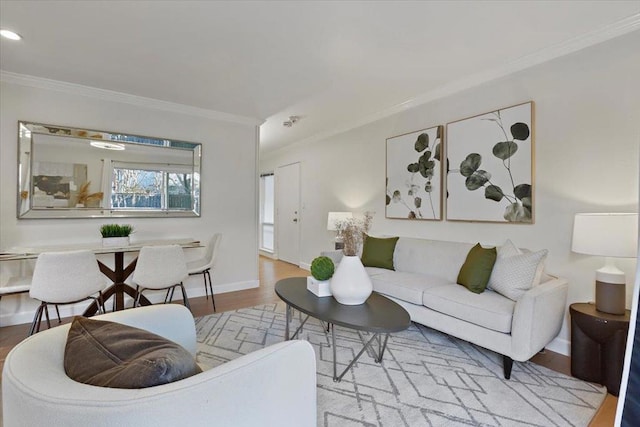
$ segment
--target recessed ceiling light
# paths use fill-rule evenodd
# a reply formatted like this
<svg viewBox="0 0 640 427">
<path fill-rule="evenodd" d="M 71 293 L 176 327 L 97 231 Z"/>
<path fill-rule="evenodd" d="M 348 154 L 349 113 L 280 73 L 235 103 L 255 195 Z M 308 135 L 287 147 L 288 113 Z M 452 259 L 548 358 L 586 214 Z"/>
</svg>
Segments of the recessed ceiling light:
<svg viewBox="0 0 640 427">
<path fill-rule="evenodd" d="M 5 29 L 1 29 L 3 30 L 0 30 L 0 36 L 12 40 L 17 41 L 22 39 L 22 37 L 18 34 L 10 30 Z"/>
<path fill-rule="evenodd" d="M 94 147 L 103 149 L 112 150 L 125 150 L 125 146 L 123 144 L 113 143 L 101 141 L 90 141 L 90 145 Z"/>
</svg>

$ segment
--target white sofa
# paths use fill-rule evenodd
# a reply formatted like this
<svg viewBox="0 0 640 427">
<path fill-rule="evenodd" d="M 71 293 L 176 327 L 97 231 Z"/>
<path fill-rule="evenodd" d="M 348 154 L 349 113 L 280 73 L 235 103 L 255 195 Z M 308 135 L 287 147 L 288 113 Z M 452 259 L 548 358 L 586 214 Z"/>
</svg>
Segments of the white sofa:
<svg viewBox="0 0 640 427">
<path fill-rule="evenodd" d="M 371 267 L 366 267 L 375 291 L 389 297 L 405 308 L 413 321 L 475 344 L 503 355 L 504 373 L 506 379 L 510 378 L 513 360 L 527 361 L 557 336 L 561 328 L 565 310 L 568 284 L 566 280 L 543 273 L 541 283 L 526 292 L 516 302 L 489 289 L 477 294 L 456 283 L 457 277 L 469 251 L 475 244 L 400 237 L 396 245 L 393 258 L 395 271 Z M 334 252 L 324 252 L 337 262 L 340 257 Z"/>
<path fill-rule="evenodd" d="M 2 380 L 3 418 L 5 427 L 26 426 L 181 426 L 261 426 L 265 425 L 290 426 L 316 426 L 316 374 L 314 350 L 307 341 L 290 341 L 277 344 L 244 356 L 202 373 L 170 384 L 141 389 L 119 389 L 98 387 L 75 382 L 66 376 L 63 366 L 63 355 L 69 325 L 63 325 L 39 333 L 24 340 L 11 351 L 5 361 Z M 196 350 L 196 334 L 192 315 L 183 305 L 167 304 L 121 311 L 95 317 L 141 328 L 165 337 L 178 343 L 194 354 Z"/>
</svg>

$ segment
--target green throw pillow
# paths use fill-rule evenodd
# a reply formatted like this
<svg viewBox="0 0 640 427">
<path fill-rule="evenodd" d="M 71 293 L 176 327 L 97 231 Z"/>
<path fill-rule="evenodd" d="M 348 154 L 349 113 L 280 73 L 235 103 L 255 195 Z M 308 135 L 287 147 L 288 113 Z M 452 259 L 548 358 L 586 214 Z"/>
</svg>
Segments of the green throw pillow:
<svg viewBox="0 0 640 427">
<path fill-rule="evenodd" d="M 365 235 L 364 239 L 363 250 L 361 259 L 364 266 L 382 268 L 392 270 L 394 270 L 393 258 L 395 247 L 399 237 L 383 238 L 377 238 Z"/>
<path fill-rule="evenodd" d="M 470 250 L 457 278 L 457 283 L 464 286 L 471 291 L 478 294 L 484 291 L 491 275 L 497 256 L 497 252 L 496 248 L 485 249 L 478 243 Z"/>
</svg>

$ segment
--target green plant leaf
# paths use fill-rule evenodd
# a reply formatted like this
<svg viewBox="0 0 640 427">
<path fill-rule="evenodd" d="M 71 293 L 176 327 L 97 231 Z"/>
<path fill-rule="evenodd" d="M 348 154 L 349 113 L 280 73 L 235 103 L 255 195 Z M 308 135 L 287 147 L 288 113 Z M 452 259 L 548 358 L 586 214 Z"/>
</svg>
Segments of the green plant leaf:
<svg viewBox="0 0 640 427">
<path fill-rule="evenodd" d="M 472 175 L 480 166 L 482 158 L 478 153 L 471 153 L 461 162 L 460 167 L 460 172 L 463 176 L 468 177 Z"/>
<path fill-rule="evenodd" d="M 437 143 L 434 150 L 434 159 L 440 161 L 441 161 L 441 144 L 439 143 Z"/>
<path fill-rule="evenodd" d="M 412 173 L 415 173 L 419 171 L 419 164 L 417 163 L 412 163 L 407 166 L 407 170 Z"/>
<path fill-rule="evenodd" d="M 427 181 L 425 185 L 425 190 L 427 193 L 431 193 L 432 191 L 432 186 L 431 181 Z"/>
<path fill-rule="evenodd" d="M 493 148 L 493 152 L 494 156 L 503 160 L 507 159 L 516 153 L 518 149 L 518 145 L 512 141 L 503 141 L 505 142 L 500 142 L 496 144 Z"/>
<path fill-rule="evenodd" d="M 465 185 L 468 190 L 472 191 L 476 190 L 481 187 L 491 178 L 491 174 L 483 170 L 479 170 L 475 172 L 465 180 Z"/>
<path fill-rule="evenodd" d="M 395 203 L 399 202 L 401 199 L 401 194 L 399 190 L 396 190 L 393 192 L 392 201 Z"/>
<path fill-rule="evenodd" d="M 485 198 L 488 199 L 498 202 L 502 200 L 504 196 L 504 194 L 500 187 L 495 185 L 490 185 L 485 188 Z"/>
<path fill-rule="evenodd" d="M 391 198 L 387 193 L 386 198 L 386 205 L 389 205 L 391 202 Z"/>
<path fill-rule="evenodd" d="M 522 200 L 525 198 L 530 198 L 531 196 L 531 185 L 527 184 L 519 184 L 521 185 L 517 185 L 514 189 L 514 194 L 518 199 Z"/>
<path fill-rule="evenodd" d="M 529 197 L 523 197 L 521 200 L 522 203 L 524 207 L 528 209 L 530 212 L 532 209 L 532 199 Z"/>
<path fill-rule="evenodd" d="M 418 162 L 420 164 L 425 164 L 430 160 L 432 152 L 429 150 L 428 150 L 424 152 L 424 154 L 419 157 Z"/>
<path fill-rule="evenodd" d="M 513 124 L 510 129 L 512 135 L 514 139 L 523 141 L 527 139 L 529 137 L 530 133 L 529 127 L 526 123 L 518 122 L 514 124 Z"/>
<path fill-rule="evenodd" d="M 421 152 L 427 148 L 428 148 L 429 144 L 429 136 L 427 133 L 423 133 L 418 136 L 418 137 L 415 143 L 414 147 L 417 152 Z"/>
<path fill-rule="evenodd" d="M 408 215 L 408 219 L 416 219 L 416 215 L 414 211 L 410 211 Z"/>
<path fill-rule="evenodd" d="M 415 207 L 419 209 L 421 207 L 422 199 L 420 197 L 416 197 L 414 200 L 414 203 Z"/>
<path fill-rule="evenodd" d="M 503 215 L 504 219 L 510 222 L 531 222 L 531 211 L 521 204 L 517 202 L 515 202 L 507 206 Z"/>
</svg>

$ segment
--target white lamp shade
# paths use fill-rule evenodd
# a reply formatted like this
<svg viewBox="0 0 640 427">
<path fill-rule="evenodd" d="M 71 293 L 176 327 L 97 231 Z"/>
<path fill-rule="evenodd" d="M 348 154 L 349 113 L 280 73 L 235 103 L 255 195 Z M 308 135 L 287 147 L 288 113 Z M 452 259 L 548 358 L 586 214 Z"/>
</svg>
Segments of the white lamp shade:
<svg viewBox="0 0 640 427">
<path fill-rule="evenodd" d="M 352 212 L 328 212 L 327 230 L 331 231 L 335 231 L 337 230 L 336 226 L 338 222 L 354 217 Z"/>
<path fill-rule="evenodd" d="M 572 251 L 578 253 L 609 257 L 633 258 L 637 255 L 638 235 L 638 213 L 580 213 L 575 215 L 573 232 Z"/>
</svg>

